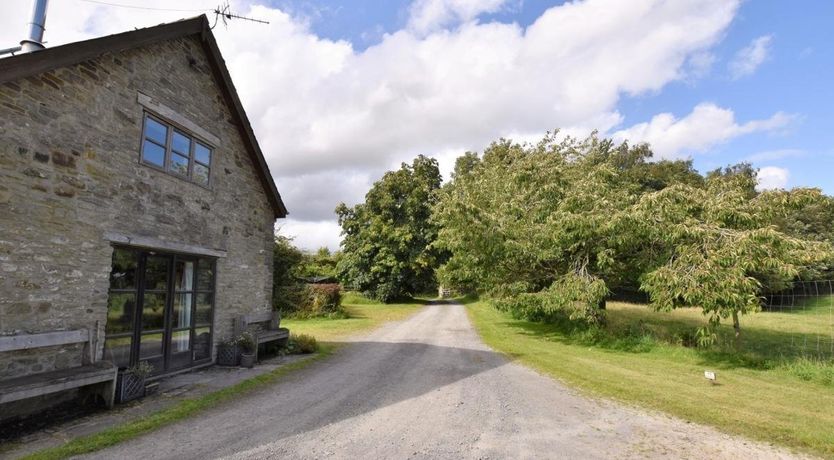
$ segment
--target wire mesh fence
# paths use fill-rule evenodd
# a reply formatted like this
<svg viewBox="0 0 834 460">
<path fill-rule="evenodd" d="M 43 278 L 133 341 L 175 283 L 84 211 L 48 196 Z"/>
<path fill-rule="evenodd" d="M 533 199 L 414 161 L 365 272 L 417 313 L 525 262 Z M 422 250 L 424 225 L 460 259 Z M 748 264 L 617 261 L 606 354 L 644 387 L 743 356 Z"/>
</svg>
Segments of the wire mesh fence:
<svg viewBox="0 0 834 460">
<path fill-rule="evenodd" d="M 775 353 L 786 356 L 798 356 L 823 360 L 834 360 L 834 281 L 829 280 L 795 282 L 791 288 L 778 292 L 768 293 L 764 296 L 761 314 L 769 316 L 778 332 L 770 339 L 770 346 L 776 347 Z M 778 327 L 783 324 L 787 327 Z"/>
</svg>

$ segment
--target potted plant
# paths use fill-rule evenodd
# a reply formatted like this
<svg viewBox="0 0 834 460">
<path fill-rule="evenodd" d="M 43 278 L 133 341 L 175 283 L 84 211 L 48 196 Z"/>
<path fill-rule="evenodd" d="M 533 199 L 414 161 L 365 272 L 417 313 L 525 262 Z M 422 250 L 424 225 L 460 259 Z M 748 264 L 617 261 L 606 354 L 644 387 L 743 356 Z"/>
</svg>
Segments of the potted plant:
<svg viewBox="0 0 834 460">
<path fill-rule="evenodd" d="M 238 362 L 238 340 L 234 338 L 225 338 L 218 343 L 217 364 L 223 366 L 237 366 Z"/>
<path fill-rule="evenodd" d="M 127 368 L 118 373 L 117 382 L 117 399 L 119 403 L 124 403 L 144 396 L 145 392 L 145 380 L 153 372 L 153 366 L 149 363 L 145 361 L 141 361 L 137 364 Z"/>
<path fill-rule="evenodd" d="M 238 342 L 241 352 L 241 366 L 248 368 L 252 368 L 254 366 L 257 348 L 257 344 L 253 336 L 249 332 L 245 332 L 239 337 Z"/>
</svg>

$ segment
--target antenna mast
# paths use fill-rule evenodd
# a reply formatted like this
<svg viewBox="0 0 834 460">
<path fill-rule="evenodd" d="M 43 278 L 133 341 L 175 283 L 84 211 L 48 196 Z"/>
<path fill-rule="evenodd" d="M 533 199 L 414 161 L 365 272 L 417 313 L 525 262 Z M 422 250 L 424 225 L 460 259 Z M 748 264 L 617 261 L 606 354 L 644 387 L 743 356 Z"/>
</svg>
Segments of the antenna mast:
<svg viewBox="0 0 834 460">
<path fill-rule="evenodd" d="M 215 14 L 215 21 L 211 28 L 212 30 L 217 24 L 218 18 L 222 20 L 224 26 L 228 26 L 228 21 L 234 19 L 239 19 L 252 22 L 264 24 L 269 24 L 268 21 L 242 16 L 231 12 L 230 4 L 227 2 L 221 5 L 214 9 L 213 13 Z"/>
</svg>

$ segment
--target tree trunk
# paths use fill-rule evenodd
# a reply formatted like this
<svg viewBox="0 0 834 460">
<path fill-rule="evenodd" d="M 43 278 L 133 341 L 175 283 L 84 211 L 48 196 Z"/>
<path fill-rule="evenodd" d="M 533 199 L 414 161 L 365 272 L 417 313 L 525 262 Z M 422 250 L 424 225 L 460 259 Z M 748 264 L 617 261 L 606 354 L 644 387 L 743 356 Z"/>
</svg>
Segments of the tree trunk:
<svg viewBox="0 0 834 460">
<path fill-rule="evenodd" d="M 733 325 L 735 332 L 735 336 L 737 340 L 740 336 L 740 325 L 739 321 L 738 312 L 737 311 L 733 311 L 732 315 L 733 321 Z"/>
</svg>

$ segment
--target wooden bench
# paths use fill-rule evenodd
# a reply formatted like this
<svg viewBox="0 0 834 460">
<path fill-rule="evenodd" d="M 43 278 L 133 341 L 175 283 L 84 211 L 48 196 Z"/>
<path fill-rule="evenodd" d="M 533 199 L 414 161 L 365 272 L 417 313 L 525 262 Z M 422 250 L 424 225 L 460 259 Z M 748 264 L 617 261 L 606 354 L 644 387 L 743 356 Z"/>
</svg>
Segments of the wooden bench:
<svg viewBox="0 0 834 460">
<path fill-rule="evenodd" d="M 81 330 L 61 331 L 32 334 L 21 334 L 10 336 L 0 336 L 0 352 L 11 352 L 45 347 L 84 343 L 81 366 L 0 380 L 0 404 L 94 385 L 100 386 L 98 392 L 103 398 L 109 409 L 113 406 L 116 386 L 117 368 L 108 362 L 96 362 L 93 335 L 86 329 Z"/>
<path fill-rule="evenodd" d="M 256 324 L 263 324 L 260 330 L 251 331 L 256 344 L 256 361 L 258 352 L 259 345 L 271 342 L 277 342 L 282 345 L 285 345 L 289 337 L 289 329 L 280 327 L 280 315 L 278 311 L 268 311 L 239 316 L 235 323 L 235 332 L 236 336 L 240 336 L 244 332 L 249 331 L 251 327 Z"/>
</svg>

